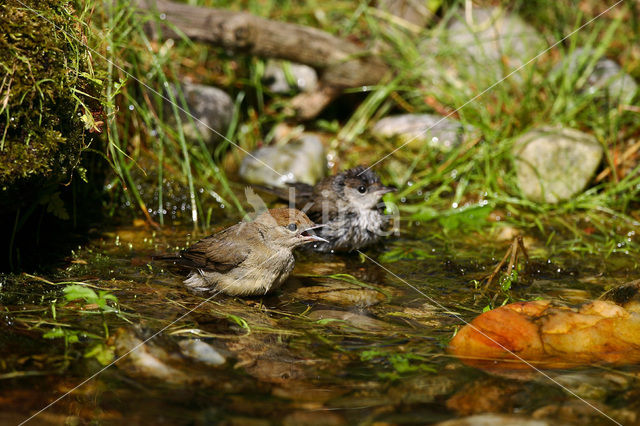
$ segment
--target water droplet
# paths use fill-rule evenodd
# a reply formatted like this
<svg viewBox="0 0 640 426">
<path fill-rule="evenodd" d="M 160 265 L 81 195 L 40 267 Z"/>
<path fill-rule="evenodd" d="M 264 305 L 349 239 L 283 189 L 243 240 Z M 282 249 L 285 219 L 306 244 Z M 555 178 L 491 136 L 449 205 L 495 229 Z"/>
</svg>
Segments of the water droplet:
<svg viewBox="0 0 640 426">
<path fill-rule="evenodd" d="M 166 19 L 166 15 L 165 13 L 161 13 L 159 16 L 159 17 L 161 20 L 165 20 Z"/>
<path fill-rule="evenodd" d="M 132 111 L 134 110 L 134 105 L 130 104 L 128 108 L 131 112 Z"/>
</svg>

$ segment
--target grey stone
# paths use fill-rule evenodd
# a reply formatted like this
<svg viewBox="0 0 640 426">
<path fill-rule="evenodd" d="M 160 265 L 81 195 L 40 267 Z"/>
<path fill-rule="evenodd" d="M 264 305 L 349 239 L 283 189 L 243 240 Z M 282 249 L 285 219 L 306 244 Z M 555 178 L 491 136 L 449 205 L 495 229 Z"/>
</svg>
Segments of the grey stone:
<svg viewBox="0 0 640 426">
<path fill-rule="evenodd" d="M 401 18 L 410 23 L 418 27 L 424 27 L 433 19 L 434 15 L 426 1 L 422 0 L 378 0 L 376 7 L 379 9 Z"/>
<path fill-rule="evenodd" d="M 547 43 L 537 30 L 529 25 L 517 15 L 497 7 L 487 8 L 472 8 L 472 22 L 465 22 L 463 10 L 461 16 L 452 20 L 447 30 L 447 36 L 450 47 L 460 51 L 459 60 L 468 65 L 471 75 L 485 75 L 490 78 L 502 76 L 502 61 L 506 59 L 509 69 L 514 69 L 522 65 L 545 49 Z"/>
<path fill-rule="evenodd" d="M 272 93 L 287 93 L 293 91 L 311 92 L 317 89 L 318 85 L 318 77 L 315 69 L 307 65 L 274 60 L 269 60 L 266 65 L 263 78 L 264 83 Z"/>
<path fill-rule="evenodd" d="M 254 151 L 243 159 L 239 172 L 240 176 L 249 183 L 278 187 L 282 187 L 289 182 L 300 182 L 312 185 L 324 177 L 326 169 L 326 159 L 323 145 L 318 136 L 307 133 L 283 145 L 278 145 L 262 147 Z"/>
<path fill-rule="evenodd" d="M 444 151 L 449 151 L 461 144 L 464 138 L 464 134 L 472 130 L 470 126 L 465 129 L 462 124 L 454 120 L 436 115 L 430 114 L 401 114 L 403 115 L 388 116 L 378 121 L 371 129 L 371 133 L 375 136 L 386 138 L 397 137 L 402 144 L 413 141 L 406 146 L 417 148 L 422 143 L 427 143 L 432 147 Z"/>
<path fill-rule="evenodd" d="M 512 150 L 515 160 L 518 184 L 522 192 L 528 199 L 539 202 L 554 203 L 571 198 L 584 190 L 591 179 L 603 156 L 603 148 L 593 136 L 573 129 L 554 127 L 542 127 L 531 130 L 517 139 Z"/>
<path fill-rule="evenodd" d="M 191 119 L 184 111 L 180 110 L 180 117 L 186 139 L 196 141 L 200 135 L 206 145 L 211 148 L 216 142 L 222 139 L 220 135 L 224 135 L 231 123 L 234 107 L 231 97 L 225 92 L 215 87 L 183 82 L 180 87 L 188 108 L 189 113 L 195 118 Z M 179 105 L 183 106 L 175 86 L 169 86 Z M 173 116 L 169 105 L 165 106 L 171 121 Z"/>
<path fill-rule="evenodd" d="M 624 72 L 620 66 L 614 61 L 606 58 L 602 58 L 597 61 L 585 79 L 580 78 L 578 74 L 590 63 L 590 59 L 595 55 L 594 49 L 584 48 L 578 48 L 566 57 L 556 66 L 552 72 L 552 76 L 557 77 L 563 74 L 578 75 L 578 83 L 581 83 L 577 90 L 583 90 L 590 94 L 600 92 L 604 93 L 616 104 L 630 104 L 638 90 L 638 85 L 634 79 L 628 74 Z"/>
</svg>

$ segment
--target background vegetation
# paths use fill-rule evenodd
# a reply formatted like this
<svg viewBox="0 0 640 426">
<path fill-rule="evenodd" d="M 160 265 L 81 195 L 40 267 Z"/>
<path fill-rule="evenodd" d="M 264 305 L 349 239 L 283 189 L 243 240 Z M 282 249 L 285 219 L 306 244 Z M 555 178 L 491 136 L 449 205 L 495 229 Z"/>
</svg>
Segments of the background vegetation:
<svg viewBox="0 0 640 426">
<path fill-rule="evenodd" d="M 398 145 L 392 141 L 373 140 L 368 131 L 373 122 L 389 113 L 400 112 L 447 114 L 464 105 L 453 117 L 479 131 L 478 138 L 445 155 L 412 143 L 375 167 L 378 172 L 401 189 L 396 199 L 410 220 L 429 221 L 457 214 L 463 209 L 488 204 L 492 208 L 474 219 L 506 222 L 536 234 L 558 249 L 609 253 L 620 250 L 638 250 L 632 230 L 639 219 L 636 212 L 640 182 L 636 153 L 622 159 L 622 153 L 636 142 L 639 130 L 638 107 L 631 105 L 614 106 L 611 100 L 577 89 L 600 56 L 612 58 L 637 79 L 640 75 L 640 59 L 637 2 L 624 2 L 519 72 L 467 105 L 467 101 L 494 82 L 480 80 L 458 65 L 460 52 L 440 45 L 435 59 L 420 52 L 423 41 L 434 36 L 441 44 L 447 41 L 440 37 L 452 17 L 461 13 L 462 2 L 431 3 L 436 14 L 425 30 L 389 18 L 368 2 L 274 2 L 264 1 L 214 2 L 202 0 L 188 3 L 247 11 L 271 19 L 310 25 L 379 50 L 395 73 L 378 86 L 353 89 L 316 119 L 302 124 L 308 129 L 327 133 L 334 170 L 378 160 Z M 91 9 L 93 38 L 89 43 L 107 56 L 109 109 L 107 131 L 109 157 L 117 174 L 107 186 L 114 215 L 119 202 L 138 207 L 138 212 L 162 224 L 168 215 L 165 203 L 182 206 L 170 218 L 207 227 L 229 213 L 220 207 L 240 210 L 235 172 L 242 153 L 223 140 L 211 157 L 203 144 L 189 144 L 182 133 L 177 109 L 170 111 L 178 125 L 167 124 L 161 96 L 166 85 L 186 78 L 226 89 L 236 101 L 233 123 L 226 136 L 247 151 L 270 141 L 272 127 L 288 119 L 283 109 L 290 97 L 270 93 L 263 83 L 264 60 L 182 40 L 154 41 L 143 31 L 146 22 L 155 18 L 138 16 L 122 1 L 114 10 Z M 560 124 L 592 133 L 605 148 L 606 158 L 598 172 L 606 171 L 584 193 L 571 200 L 553 206 L 528 201 L 518 192 L 510 148 L 515 137 L 539 124 Z M 535 26 L 551 46 L 605 9 L 605 5 L 595 1 L 509 2 L 503 5 Z M 559 59 L 580 47 L 592 47 L 595 54 L 580 59 L 581 67 L 559 79 L 549 77 Z M 422 67 L 437 64 L 442 75 L 455 68 L 455 78 L 428 80 Z"/>
</svg>

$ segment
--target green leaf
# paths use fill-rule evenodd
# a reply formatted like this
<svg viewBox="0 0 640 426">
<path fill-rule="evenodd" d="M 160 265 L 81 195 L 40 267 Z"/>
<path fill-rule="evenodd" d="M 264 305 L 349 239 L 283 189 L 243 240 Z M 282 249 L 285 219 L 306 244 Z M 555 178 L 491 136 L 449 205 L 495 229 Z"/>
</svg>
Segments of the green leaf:
<svg viewBox="0 0 640 426">
<path fill-rule="evenodd" d="M 43 334 L 43 337 L 49 339 L 59 338 L 64 337 L 65 333 L 63 329 L 59 327 L 56 327 Z"/>
<path fill-rule="evenodd" d="M 101 365 L 105 366 L 111 363 L 115 356 L 114 349 L 112 346 L 109 346 L 102 342 L 95 345 L 87 350 L 84 355 L 85 358 L 95 358 Z"/>
<path fill-rule="evenodd" d="M 71 301 L 79 299 L 82 299 L 90 303 L 96 303 L 98 299 L 98 296 L 93 289 L 85 286 L 75 284 L 73 285 L 69 285 L 64 288 L 63 292 L 67 301 Z"/>
</svg>

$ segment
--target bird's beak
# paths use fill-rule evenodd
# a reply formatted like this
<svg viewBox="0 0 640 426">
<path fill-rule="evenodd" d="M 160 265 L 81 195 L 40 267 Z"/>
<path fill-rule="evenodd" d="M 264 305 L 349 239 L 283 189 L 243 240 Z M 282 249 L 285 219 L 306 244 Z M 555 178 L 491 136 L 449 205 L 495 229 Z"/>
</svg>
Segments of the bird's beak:
<svg viewBox="0 0 640 426">
<path fill-rule="evenodd" d="M 387 193 L 398 191 L 396 190 L 398 189 L 392 186 L 385 186 L 381 185 L 379 189 L 376 189 L 376 193 L 382 196 L 383 195 Z"/>
<path fill-rule="evenodd" d="M 316 225 L 306 229 L 300 234 L 305 240 L 310 242 L 313 241 L 318 241 L 327 242 L 328 244 L 329 241 L 323 238 L 313 234 L 311 234 L 307 231 L 309 231 L 323 227 L 327 226 L 323 224 L 319 224 L 321 225 Z"/>
</svg>

